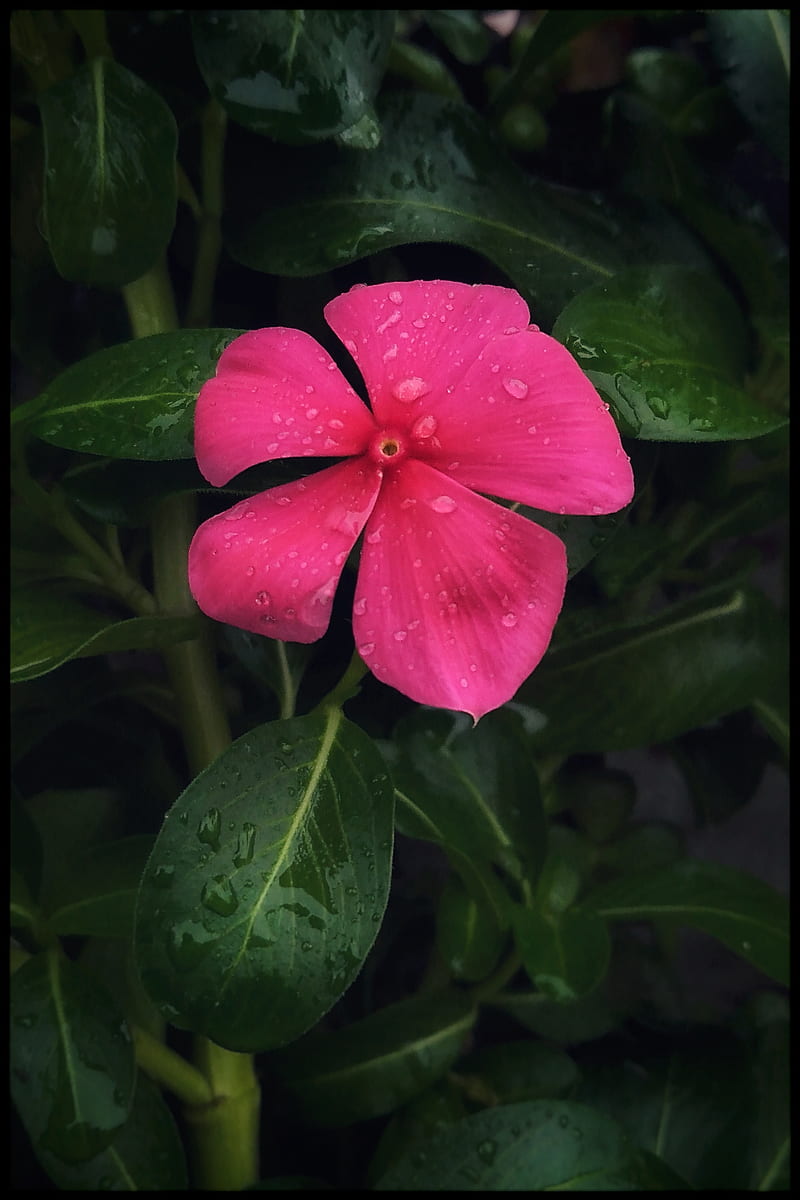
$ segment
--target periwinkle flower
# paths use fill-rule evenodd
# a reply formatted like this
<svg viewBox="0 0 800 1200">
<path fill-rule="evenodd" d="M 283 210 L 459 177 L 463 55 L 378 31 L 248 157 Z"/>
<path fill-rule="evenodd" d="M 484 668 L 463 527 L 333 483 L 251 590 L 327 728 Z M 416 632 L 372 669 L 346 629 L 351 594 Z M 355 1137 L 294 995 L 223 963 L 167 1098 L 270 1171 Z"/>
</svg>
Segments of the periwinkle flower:
<svg viewBox="0 0 800 1200">
<path fill-rule="evenodd" d="M 416 701 L 480 716 L 509 700 L 545 654 L 563 601 L 567 577 L 566 548 L 557 536 L 478 492 L 558 513 L 596 515 L 616 512 L 633 498 L 633 473 L 608 409 L 566 348 L 531 324 L 526 301 L 509 288 L 440 281 L 416 281 L 356 287 L 328 303 L 323 315 L 362 371 L 371 408 L 354 392 L 328 353 L 304 331 L 270 327 L 245 333 L 230 344 L 197 399 L 194 446 L 200 470 L 213 486 L 223 485 L 245 468 L 277 458 L 348 456 L 341 463 L 244 500 L 199 526 L 189 552 L 189 580 L 196 602 L 208 616 L 247 630 L 286 641 L 313 642 L 325 633 L 341 571 L 357 539 L 364 533 L 353 608 L 354 643 L 373 675 Z"/>
</svg>

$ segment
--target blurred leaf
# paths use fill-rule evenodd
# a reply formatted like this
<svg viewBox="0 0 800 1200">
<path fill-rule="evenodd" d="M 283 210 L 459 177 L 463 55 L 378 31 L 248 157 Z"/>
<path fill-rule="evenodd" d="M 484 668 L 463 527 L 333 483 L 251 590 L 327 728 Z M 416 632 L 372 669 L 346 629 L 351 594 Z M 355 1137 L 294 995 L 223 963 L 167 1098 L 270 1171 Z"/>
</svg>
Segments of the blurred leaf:
<svg viewBox="0 0 800 1200">
<path fill-rule="evenodd" d="M 30 586 L 13 591 L 11 602 L 11 682 L 34 679 L 54 670 L 72 658 L 120 651 L 161 648 L 196 637 L 200 627 L 199 618 L 159 616 L 120 620 L 87 606 L 73 595 L 39 587 Z"/>
<path fill-rule="evenodd" d="M 67 1165 L 48 1152 L 40 1153 L 42 1165 L 60 1190 L 106 1191 L 113 1190 L 144 1190 L 157 1191 L 186 1190 L 188 1185 L 187 1170 L 183 1146 L 173 1115 L 158 1089 L 146 1076 L 138 1072 L 132 1108 L 127 1121 L 108 1148 L 85 1163 Z"/>
<path fill-rule="evenodd" d="M 351 128 L 372 115 L 371 102 L 379 89 L 395 25 L 395 10 L 213 10 L 192 12 L 192 31 L 197 62 L 207 86 L 232 119 L 254 131 L 288 143 L 303 144 L 329 138 Z"/>
<path fill-rule="evenodd" d="M 696 825 L 702 827 L 724 822 L 753 798 L 771 754 L 770 742 L 753 734 L 748 714 L 734 714 L 718 727 L 691 731 L 669 745 L 669 751 L 678 764 L 687 782 L 695 813 Z"/>
<path fill-rule="evenodd" d="M 704 258 L 696 243 L 664 213 L 626 201 L 621 208 L 532 179 L 511 160 L 477 114 L 467 107 L 429 94 L 397 92 L 382 97 L 379 112 L 384 133 L 380 148 L 369 154 L 321 148 L 285 155 L 280 170 L 254 185 L 251 159 L 241 166 L 248 182 L 237 188 L 225 228 L 226 243 L 233 256 L 245 266 L 272 274 L 303 276 L 331 270 L 397 245 L 429 242 L 452 243 L 477 251 L 499 267 L 532 305 L 535 322 L 547 327 L 575 294 L 633 263 L 652 261 L 657 246 L 660 258 L 696 263 Z"/>
<path fill-rule="evenodd" d="M 200 386 L 214 374 L 221 351 L 242 331 L 218 330 L 186 330 L 157 334 L 98 351 L 67 368 L 37 398 L 13 410 L 13 421 L 30 420 L 32 432 L 43 440 L 68 449 L 116 458 L 155 460 L 193 458 L 193 411 Z"/>
<path fill-rule="evenodd" d="M 483 22 L 481 12 L 474 10 L 422 10 L 421 15 L 424 21 L 459 62 L 466 65 L 472 65 L 482 62 L 488 54 L 493 40 L 490 31 Z"/>
<path fill-rule="evenodd" d="M 84 284 L 119 287 L 143 276 L 161 257 L 172 235 L 176 206 L 175 160 L 178 132 L 173 114 L 158 94 L 129 70 L 109 59 L 95 56 L 68 79 L 39 94 L 46 153 L 44 215 L 46 234 L 57 269 L 65 278 Z"/>
<path fill-rule="evenodd" d="M 383 761 L 369 738 L 334 709 L 322 714 L 262 725 L 245 734 L 194 780 L 167 815 L 142 880 L 136 923 L 137 960 L 144 986 L 166 1017 L 176 1026 L 201 1033 L 229 1049 L 251 1052 L 276 1047 L 296 1038 L 321 1017 L 353 982 L 379 929 L 389 889 L 392 846 L 392 791 Z"/>
<path fill-rule="evenodd" d="M 563 643 L 549 652 L 539 668 L 517 693 L 517 700 L 537 709 L 547 721 L 532 739 L 539 749 L 562 754 L 600 752 L 650 745 L 665 741 L 751 704 L 777 670 L 786 652 L 772 606 L 758 592 L 715 588 L 676 603 L 651 616 L 625 620 L 624 625 Z"/>
<path fill-rule="evenodd" d="M 48 926 L 60 935 L 75 934 L 87 936 L 129 938 L 132 933 L 135 902 L 141 875 L 152 846 L 152 836 L 137 835 L 90 848 L 69 864 L 71 869 L 55 897 L 51 893 Z"/>
<path fill-rule="evenodd" d="M 132 1104 L 135 1074 L 133 1048 L 127 1026 L 108 996 L 57 948 L 34 956 L 13 974 L 10 985 L 11 1047 L 11 1095 L 37 1153 L 47 1153 L 68 1164 L 83 1163 L 110 1145 L 127 1118 Z"/>
<path fill-rule="evenodd" d="M 558 1001 L 573 1001 L 593 991 L 606 975 L 610 954 L 610 941 L 606 923 L 593 912 L 575 908 L 558 914 L 537 912 L 513 904 L 511 913 L 516 942 L 524 968 L 539 992 L 550 999 Z"/>
<path fill-rule="evenodd" d="M 447 878 L 439 902 L 436 917 L 437 948 L 449 971 L 457 980 L 476 981 L 486 978 L 496 965 L 505 944 L 503 931 L 494 908 L 487 903 L 483 903 L 467 890 L 455 874 Z"/>
<path fill-rule="evenodd" d="M 753 1027 L 753 1068 L 755 1080 L 756 1117 L 752 1129 L 753 1157 L 750 1190 L 790 1190 L 789 1170 L 791 1069 L 789 1004 L 786 997 L 768 993 L 759 993 L 752 999 L 750 1017 Z"/>
<path fill-rule="evenodd" d="M 395 1191 L 447 1190 L 451 1191 L 588 1190 L 635 1190 L 645 1182 L 637 1149 L 614 1120 L 587 1106 L 568 1101 L 547 1099 L 503 1105 L 467 1117 L 423 1143 L 389 1169 L 376 1185 L 376 1190 Z"/>
<path fill-rule="evenodd" d="M 657 1155 L 697 1190 L 746 1190 L 753 1113 L 751 1079 L 743 1044 L 723 1031 L 709 1026 L 680 1041 L 644 1052 L 632 1047 L 623 1059 L 586 1067 L 575 1098 L 604 1112 L 619 1122 L 638 1145 Z"/>
<path fill-rule="evenodd" d="M 596 862 L 620 874 L 630 874 L 647 873 L 669 866 L 684 853 L 685 836 L 683 830 L 666 822 L 646 822 L 633 825 L 608 844 L 596 849 Z"/>
<path fill-rule="evenodd" d="M 789 159 L 789 87 L 790 39 L 788 11 L 771 9 L 758 10 L 743 9 L 739 10 L 712 10 L 706 15 L 712 51 L 726 75 L 726 82 L 736 102 L 755 132 L 787 168 Z"/>
<path fill-rule="evenodd" d="M 166 496 L 209 490 L 209 485 L 201 475 L 194 459 L 158 462 L 99 458 L 84 461 L 71 468 L 60 480 L 60 485 L 67 497 L 83 511 L 99 522 L 134 528 L 142 528 L 149 524 L 155 509 Z"/>
<path fill-rule="evenodd" d="M 313 1033 L 271 1058 L 270 1062 L 299 1105 L 303 1118 L 313 1124 L 338 1128 L 391 1112 L 442 1077 L 458 1056 L 462 1044 L 476 1019 L 472 1004 L 465 994 L 456 991 L 420 995 L 394 1003 L 338 1031 Z"/>
<path fill-rule="evenodd" d="M 365 1181 L 368 1187 L 372 1188 L 390 1166 L 432 1135 L 448 1127 L 468 1114 L 451 1070 L 445 1077 L 401 1107 L 387 1122 L 367 1169 Z"/>
<path fill-rule="evenodd" d="M 578 1044 L 600 1038 L 618 1028 L 627 1016 L 626 1008 L 609 995 L 602 983 L 598 990 L 573 1000 L 555 1001 L 541 991 L 509 991 L 487 999 L 487 1003 L 514 1018 L 523 1026 L 539 1036 L 562 1045 Z"/>
<path fill-rule="evenodd" d="M 458 101 L 463 99 L 460 87 L 454 76 L 437 56 L 412 43 L 395 38 L 392 43 L 387 63 L 387 73 L 409 81 L 418 89 L 428 91 Z"/>
<path fill-rule="evenodd" d="M 459 1083 L 469 1098 L 486 1105 L 515 1103 L 519 1101 L 561 1097 L 571 1093 L 579 1079 L 579 1071 L 574 1061 L 563 1049 L 543 1041 L 530 1039 L 526 1041 L 516 1041 L 481 1047 L 458 1062 L 456 1070 Z"/>
<path fill-rule="evenodd" d="M 699 929 L 715 938 L 778 982 L 787 985 L 789 979 L 788 904 L 786 898 L 759 879 L 729 867 L 697 860 L 683 859 L 645 876 L 636 874 L 602 885 L 583 899 L 585 906 L 607 920 L 656 920 L 661 917 Z"/>
<path fill-rule="evenodd" d="M 543 860 L 546 844 L 546 827 L 534 765 L 518 715 L 503 709 L 489 714 L 473 729 L 461 716 L 429 709 L 419 709 L 402 720 L 395 730 L 392 772 L 397 788 L 404 794 L 400 827 L 407 835 L 442 841 L 445 850 L 455 849 L 476 862 L 494 861 L 517 878 L 524 868 L 535 872 Z M 417 808 L 422 818 L 412 815 Z"/>
<path fill-rule="evenodd" d="M 593 383 L 608 399 L 623 431 L 644 439 L 662 441 L 714 441 L 756 437 L 786 424 L 785 414 L 768 409 L 741 386 L 748 361 L 748 333 L 740 312 L 731 297 L 712 276 L 677 266 L 633 268 L 578 295 L 560 315 L 552 332 L 575 356 Z"/>
</svg>

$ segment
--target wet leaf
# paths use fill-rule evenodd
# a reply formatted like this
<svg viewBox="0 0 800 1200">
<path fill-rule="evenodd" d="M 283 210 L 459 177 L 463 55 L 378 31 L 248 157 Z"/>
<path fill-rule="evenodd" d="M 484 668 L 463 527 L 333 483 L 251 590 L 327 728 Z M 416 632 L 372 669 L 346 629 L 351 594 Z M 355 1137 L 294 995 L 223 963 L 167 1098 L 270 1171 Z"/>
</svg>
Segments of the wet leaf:
<svg viewBox="0 0 800 1200">
<path fill-rule="evenodd" d="M 321 148 L 285 156 L 281 169 L 259 183 L 253 180 L 251 160 L 242 165 L 243 177 L 224 231 L 232 256 L 248 267 L 273 274 L 312 275 L 368 257 L 393 246 L 428 242 L 453 243 L 479 252 L 501 269 L 531 304 L 535 322 L 547 328 L 572 296 L 635 262 L 652 261 L 655 245 L 667 260 L 698 262 L 698 247 L 663 214 L 632 204 L 618 210 L 596 198 L 549 186 L 524 174 L 494 140 L 479 116 L 466 106 L 424 93 L 395 93 L 384 96 L 378 106 L 383 132 L 382 144 L 370 154 Z"/>
<path fill-rule="evenodd" d="M 52 1155 L 66 1163 L 83 1163 L 110 1145 L 128 1117 L 133 1097 L 135 1070 L 133 1047 L 127 1026 L 108 995 L 56 948 L 35 956 L 15 972 L 10 983 L 11 1048 L 11 1095 L 37 1153 Z"/>
<path fill-rule="evenodd" d="M 547 1099 L 503 1105 L 469 1116 L 426 1141 L 390 1168 L 377 1184 L 375 1190 L 394 1191 L 447 1190 L 451 1191 L 578 1190 L 637 1190 L 645 1180 L 637 1149 L 618 1123 L 592 1108 L 569 1101 Z"/>
<path fill-rule="evenodd" d="M 39 94 L 46 152 L 44 211 L 46 234 L 56 267 L 65 278 L 84 284 L 118 287 L 139 278 L 161 257 L 170 239 L 175 221 L 177 128 L 173 114 L 158 94 L 133 73 L 110 59 L 98 56 L 77 69 L 71 77 Z"/>
<path fill-rule="evenodd" d="M 383 760 L 369 738 L 335 709 L 322 714 L 262 725 L 241 737 L 189 786 L 166 817 L 143 878 L 136 918 L 136 950 L 139 969 L 146 988 L 167 1019 L 236 1051 L 257 1051 L 282 1045 L 311 1028 L 353 982 L 379 929 L 388 894 L 392 848 L 392 790 Z"/>
<path fill-rule="evenodd" d="M 637 1144 L 661 1158 L 693 1187 L 702 1190 L 738 1190 L 747 1188 L 752 1120 L 752 1091 L 749 1067 L 742 1043 L 720 1029 L 705 1028 L 690 1036 L 643 1052 L 634 1048 L 620 1061 L 587 1067 L 575 1098 L 601 1110 L 619 1122 Z"/>
<path fill-rule="evenodd" d="M 422 994 L 378 1010 L 339 1031 L 313 1033 L 269 1060 L 297 1102 L 305 1120 L 327 1127 L 341 1127 L 391 1112 L 441 1078 L 456 1059 L 475 1019 L 475 1010 L 465 994 L 454 991 L 428 995 Z"/>
<path fill-rule="evenodd" d="M 474 729 L 462 717 L 440 711 L 416 711 L 396 726 L 392 762 L 393 779 L 404 798 L 399 811 L 402 833 L 440 842 L 448 852 L 453 848 L 477 864 L 491 860 L 517 876 L 524 865 L 535 872 L 543 860 L 546 847 L 546 827 L 534 766 L 518 714 L 501 710 L 488 714 Z"/>
<path fill-rule="evenodd" d="M 86 605 L 73 595 L 32 586 L 13 591 L 11 605 L 11 682 L 35 679 L 54 670 L 71 659 L 120 651 L 161 648 L 198 636 L 200 618 L 157 616 L 119 620 Z"/>
<path fill-rule="evenodd" d="M 536 709 L 546 721 L 534 737 L 534 744 L 548 751 L 566 754 L 626 749 L 665 741 L 751 704 L 785 659 L 781 630 L 770 604 L 757 592 L 716 588 L 676 603 L 651 616 L 626 621 L 625 626 L 579 637 L 550 651 L 539 668 L 517 693 L 517 700 Z"/>
<path fill-rule="evenodd" d="M 708 29 L 712 51 L 726 75 L 726 83 L 740 109 L 755 131 L 774 154 L 788 167 L 789 151 L 789 116 L 790 24 L 788 11 L 771 9 L 757 10 L 715 10 L 708 13 Z"/>
<path fill-rule="evenodd" d="M 192 12 L 192 31 L 198 66 L 210 90 L 232 119 L 256 132 L 294 145 L 318 141 L 346 131 L 372 115 L 371 103 L 381 83 L 395 24 L 395 10 L 213 10 Z"/>
<path fill-rule="evenodd" d="M 584 905 L 606 920 L 655 920 L 663 918 L 699 929 L 715 938 L 779 983 L 789 985 L 788 904 L 786 898 L 757 878 L 729 867 L 697 860 L 684 859 L 644 876 L 638 874 L 615 880 L 598 888 L 585 897 Z"/>
<path fill-rule="evenodd" d="M 142 1190 L 159 1191 L 186 1190 L 188 1182 L 184 1150 L 174 1117 L 157 1087 L 143 1073 L 138 1072 L 130 1116 L 109 1147 L 85 1163 L 65 1164 L 47 1152 L 39 1153 L 42 1165 L 60 1190 L 106 1191 L 113 1190 Z"/>
<path fill-rule="evenodd" d="M 14 421 L 30 420 L 32 433 L 63 448 L 121 459 L 167 460 L 193 457 L 193 418 L 196 399 L 201 385 L 214 374 L 220 353 L 242 331 L 240 330 L 186 330 L 157 334 L 101 350 L 68 367 L 38 397 L 14 410 Z"/>
<path fill-rule="evenodd" d="M 769 409 L 742 386 L 748 362 L 748 332 L 736 304 L 712 276 L 676 265 L 627 270 L 575 297 L 558 318 L 552 333 L 572 352 L 593 383 L 610 403 L 623 432 L 648 441 L 721 441 L 757 437 L 786 424 L 785 414 Z"/>
</svg>

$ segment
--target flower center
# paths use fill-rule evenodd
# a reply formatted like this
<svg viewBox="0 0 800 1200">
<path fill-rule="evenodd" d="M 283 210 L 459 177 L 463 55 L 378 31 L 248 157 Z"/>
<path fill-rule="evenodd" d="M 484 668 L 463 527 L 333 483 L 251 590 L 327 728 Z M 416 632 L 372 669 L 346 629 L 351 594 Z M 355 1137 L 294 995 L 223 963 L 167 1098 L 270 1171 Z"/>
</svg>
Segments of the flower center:
<svg viewBox="0 0 800 1200">
<path fill-rule="evenodd" d="M 378 431 L 374 436 L 369 447 L 369 454 L 378 465 L 384 468 L 397 465 L 406 455 L 408 448 L 408 439 L 398 431 L 391 429 L 384 429 Z"/>
</svg>

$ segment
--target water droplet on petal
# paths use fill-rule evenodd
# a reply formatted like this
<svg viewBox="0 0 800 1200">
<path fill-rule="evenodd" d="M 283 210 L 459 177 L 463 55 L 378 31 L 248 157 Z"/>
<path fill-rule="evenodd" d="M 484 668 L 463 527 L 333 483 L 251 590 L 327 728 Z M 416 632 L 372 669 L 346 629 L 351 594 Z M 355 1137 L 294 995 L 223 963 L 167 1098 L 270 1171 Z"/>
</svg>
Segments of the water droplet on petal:
<svg viewBox="0 0 800 1200">
<path fill-rule="evenodd" d="M 430 508 L 435 512 L 443 514 L 451 513 L 457 508 L 456 501 L 451 497 L 446 495 L 442 495 L 428 501 Z"/>
<path fill-rule="evenodd" d="M 283 495 L 277 498 L 276 501 L 277 504 L 283 507 L 287 506 L 291 504 L 291 497 Z"/>
<path fill-rule="evenodd" d="M 395 631 L 394 635 L 394 639 L 399 642 L 401 642 L 405 640 L 407 636 L 407 631 L 402 629 Z"/>
<path fill-rule="evenodd" d="M 367 658 L 373 654 L 375 650 L 375 643 L 364 643 L 358 647 L 359 653 L 363 658 Z"/>
<path fill-rule="evenodd" d="M 256 604 L 260 606 L 270 605 L 271 597 L 267 591 L 263 590 L 256 593 L 255 600 Z"/>
<path fill-rule="evenodd" d="M 517 616 L 512 612 L 506 612 L 502 618 L 502 624 L 507 627 L 510 628 L 514 627 L 517 623 Z"/>
<path fill-rule="evenodd" d="M 355 614 L 359 616 L 364 615 L 367 609 L 367 600 L 363 597 L 359 597 L 354 603 L 353 610 Z"/>
<path fill-rule="evenodd" d="M 529 389 L 528 384 L 521 380 L 515 377 L 507 377 L 503 379 L 503 386 L 506 392 L 515 399 L 523 399 L 527 396 Z"/>
<path fill-rule="evenodd" d="M 429 438 L 436 432 L 438 425 L 436 418 L 432 415 L 428 414 L 420 417 L 415 423 L 412 429 L 412 436 L 421 440 Z"/>
<path fill-rule="evenodd" d="M 410 403 L 427 394 L 430 390 L 430 386 L 422 379 L 418 377 L 412 377 L 398 381 L 393 387 L 392 391 L 395 398 L 402 403 Z"/>
<path fill-rule="evenodd" d="M 388 297 L 391 302 L 397 305 L 401 304 L 403 301 L 403 296 L 401 292 L 397 290 L 389 291 Z"/>
</svg>

